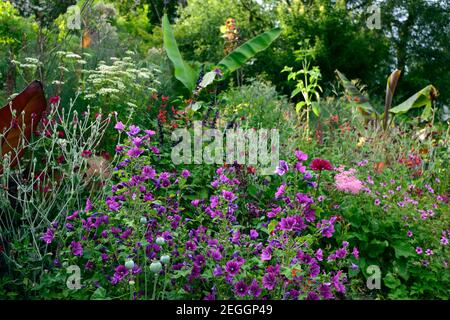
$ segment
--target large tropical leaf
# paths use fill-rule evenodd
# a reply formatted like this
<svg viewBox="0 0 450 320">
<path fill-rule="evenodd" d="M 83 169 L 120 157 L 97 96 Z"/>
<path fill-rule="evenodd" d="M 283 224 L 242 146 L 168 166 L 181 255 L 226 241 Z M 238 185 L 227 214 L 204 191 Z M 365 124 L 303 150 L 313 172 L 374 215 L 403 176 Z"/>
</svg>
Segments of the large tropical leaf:
<svg viewBox="0 0 450 320">
<path fill-rule="evenodd" d="M 34 81 L 22 92 L 18 95 L 9 103 L 0 110 L 0 131 L 1 137 L 0 144 L 2 159 L 7 153 L 11 152 L 11 158 L 10 167 L 15 166 L 23 155 L 25 149 L 21 147 L 23 141 L 26 145 L 30 139 L 32 134 L 36 129 L 42 117 L 47 105 L 42 85 L 39 81 Z M 0 165 L 0 174 L 4 171 Z"/>
<path fill-rule="evenodd" d="M 278 38 L 281 33 L 281 29 L 277 27 L 272 29 L 257 36 L 253 38 L 234 50 L 218 63 L 218 66 L 224 68 L 226 72 L 232 72 L 238 69 L 243 66 L 246 62 L 252 58 L 258 53 L 266 49 L 270 46 L 272 42 Z"/>
<path fill-rule="evenodd" d="M 373 114 L 378 114 L 371 104 L 368 97 L 363 94 L 359 89 L 338 70 L 334 71 L 342 84 L 344 88 L 346 94 L 350 102 L 357 106 L 358 111 L 365 116 L 370 116 Z"/>
<path fill-rule="evenodd" d="M 170 23 L 166 14 L 165 14 L 162 21 L 163 29 L 163 36 L 164 48 L 169 58 L 174 66 L 176 80 L 177 79 L 184 84 L 183 85 L 191 91 L 193 91 L 197 84 L 198 77 L 198 73 L 190 66 L 184 61 L 181 55 L 171 27 Z"/>
<path fill-rule="evenodd" d="M 393 96 L 395 92 L 396 87 L 401 74 L 401 71 L 396 69 L 389 77 L 387 83 L 385 101 L 385 108 L 383 124 L 383 128 L 386 129 L 389 115 L 389 111 L 392 105 L 392 102 Z"/>
<path fill-rule="evenodd" d="M 425 107 L 422 116 L 423 119 L 426 120 L 431 116 L 431 111 L 432 101 L 437 97 L 438 93 L 437 89 L 433 85 L 429 85 L 424 88 L 399 105 L 388 111 L 394 114 L 402 114 L 406 113 L 412 109 L 418 108 Z"/>
</svg>

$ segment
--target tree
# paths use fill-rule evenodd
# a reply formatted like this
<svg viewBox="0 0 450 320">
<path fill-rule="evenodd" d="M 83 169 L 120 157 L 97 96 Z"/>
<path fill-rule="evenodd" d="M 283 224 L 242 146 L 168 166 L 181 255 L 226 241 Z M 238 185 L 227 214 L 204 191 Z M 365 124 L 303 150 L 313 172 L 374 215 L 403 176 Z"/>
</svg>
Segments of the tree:
<svg viewBox="0 0 450 320">
<path fill-rule="evenodd" d="M 382 26 L 381 30 L 390 40 L 392 53 L 395 58 L 391 67 L 402 70 L 404 79 L 399 83 L 399 97 L 403 98 L 432 82 L 440 91 L 440 101 L 450 104 L 450 94 L 447 89 L 450 85 L 450 37 L 450 2 L 443 0 L 385 0 L 383 1 L 375 1 L 375 4 L 380 6 Z M 367 7 L 373 4 L 374 0 L 348 0 L 347 4 L 349 9 L 361 12 L 365 11 Z"/>
<path fill-rule="evenodd" d="M 0 2 L 0 55 L 1 59 L 0 70 L 0 78 L 2 79 L 0 88 L 4 84 L 6 91 L 6 95 L 9 96 L 14 92 L 16 81 L 15 66 L 12 61 L 13 61 L 23 45 L 24 42 L 33 35 L 32 30 L 32 23 L 31 21 L 19 16 L 19 13 L 10 2 Z"/>
</svg>

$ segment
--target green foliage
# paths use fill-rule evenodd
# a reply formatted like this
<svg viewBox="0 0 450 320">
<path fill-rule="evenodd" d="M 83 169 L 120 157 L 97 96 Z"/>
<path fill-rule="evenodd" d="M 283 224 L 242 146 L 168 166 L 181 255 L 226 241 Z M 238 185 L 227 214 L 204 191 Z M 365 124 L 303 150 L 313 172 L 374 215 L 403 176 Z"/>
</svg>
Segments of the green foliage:
<svg viewBox="0 0 450 320">
<path fill-rule="evenodd" d="M 302 47 L 301 49 L 295 52 L 296 56 L 296 60 L 300 60 L 302 63 L 302 69 L 293 72 L 293 68 L 285 66 L 282 72 L 289 72 L 288 77 L 288 81 L 293 80 L 297 81 L 295 89 L 291 92 L 291 99 L 301 94 L 303 100 L 297 101 L 295 110 L 299 117 L 300 122 L 302 119 L 304 114 L 306 114 L 305 122 L 306 126 L 305 135 L 308 136 L 309 134 L 310 112 L 313 111 L 318 118 L 320 115 L 319 103 L 320 99 L 320 93 L 322 89 L 318 83 L 321 78 L 320 68 L 316 66 L 311 67 L 311 61 L 314 56 L 314 53 L 309 46 L 309 41 L 305 41 L 305 43 L 299 43 Z"/>
<path fill-rule="evenodd" d="M 378 113 L 374 108 L 370 102 L 369 98 L 365 94 L 361 93 L 361 92 L 353 82 L 348 80 L 339 70 L 334 71 L 341 82 L 344 88 L 346 94 L 351 104 L 355 106 L 360 113 L 364 116 L 372 117 L 375 113 L 376 116 Z"/>
<path fill-rule="evenodd" d="M 198 71 L 189 66 L 182 58 L 180 53 L 169 22 L 166 14 L 163 19 L 164 46 L 169 58 L 174 65 L 175 73 L 175 77 L 182 82 L 187 89 L 192 92 L 196 88 L 198 82 L 198 91 L 196 94 L 214 81 L 216 74 L 224 72 L 223 76 L 228 75 L 244 65 L 250 59 L 260 52 L 268 48 L 273 41 L 280 35 L 280 28 L 275 28 L 256 37 L 248 41 L 241 46 L 233 50 L 231 53 L 218 63 L 218 70 L 214 70 L 204 74 L 199 83 L 198 76 Z M 224 68 L 226 70 L 220 70 L 220 67 Z"/>
<path fill-rule="evenodd" d="M 220 67 L 224 67 L 227 72 L 231 73 L 243 66 L 244 64 L 252 58 L 258 53 L 266 49 L 278 38 L 281 33 L 280 28 L 276 28 L 261 34 L 243 44 L 243 45 L 234 50 L 217 64 Z"/>
<path fill-rule="evenodd" d="M 397 114 L 401 114 L 409 112 L 412 109 L 425 107 L 421 117 L 425 121 L 429 121 L 432 115 L 432 104 L 433 100 L 437 97 L 437 92 L 436 88 L 432 85 L 428 85 L 428 86 L 424 88 L 397 106 L 389 110 L 390 113 Z"/>
<path fill-rule="evenodd" d="M 197 83 L 198 76 L 198 72 L 196 71 L 184 61 L 181 55 L 179 50 L 168 19 L 167 15 L 164 15 L 163 20 L 164 47 L 169 58 L 174 65 L 175 72 L 175 76 L 178 80 L 182 82 L 187 89 L 192 92 L 195 88 Z"/>
</svg>

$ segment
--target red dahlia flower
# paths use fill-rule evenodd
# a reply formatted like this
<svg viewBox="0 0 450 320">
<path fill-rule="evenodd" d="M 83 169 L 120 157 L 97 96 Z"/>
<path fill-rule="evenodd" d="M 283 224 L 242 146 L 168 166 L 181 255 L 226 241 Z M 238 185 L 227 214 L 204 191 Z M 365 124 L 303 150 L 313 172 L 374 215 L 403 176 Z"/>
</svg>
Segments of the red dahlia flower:
<svg viewBox="0 0 450 320">
<path fill-rule="evenodd" d="M 317 158 L 313 160 L 310 165 L 311 169 L 315 171 L 321 171 L 325 170 L 330 171 L 332 170 L 332 166 L 330 162 L 327 160 Z"/>
</svg>

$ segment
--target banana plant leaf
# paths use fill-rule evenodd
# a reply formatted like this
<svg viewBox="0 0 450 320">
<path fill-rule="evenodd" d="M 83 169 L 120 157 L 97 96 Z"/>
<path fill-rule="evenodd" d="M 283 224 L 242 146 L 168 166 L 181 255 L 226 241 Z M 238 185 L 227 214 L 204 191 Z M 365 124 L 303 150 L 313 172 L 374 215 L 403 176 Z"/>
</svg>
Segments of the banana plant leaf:
<svg viewBox="0 0 450 320">
<path fill-rule="evenodd" d="M 196 87 L 199 75 L 199 73 L 186 63 L 183 59 L 180 52 L 176 41 L 168 18 L 166 14 L 162 18 L 164 48 L 169 58 L 174 65 L 175 75 L 176 79 L 183 83 L 184 86 L 192 92 Z"/>
<path fill-rule="evenodd" d="M 253 38 L 246 42 L 242 45 L 234 50 L 218 63 L 218 67 L 225 69 L 224 71 L 230 73 L 238 69 L 243 66 L 246 62 L 252 58 L 258 53 L 268 48 L 271 44 L 274 41 L 280 36 L 281 32 L 280 28 L 276 27 Z"/>
<path fill-rule="evenodd" d="M 7 153 L 11 152 L 11 156 L 10 167 L 14 167 L 18 162 L 25 152 L 25 148 L 20 148 L 24 141 L 25 146 L 29 142 L 32 134 L 36 129 L 42 117 L 47 105 L 42 85 L 40 81 L 34 81 L 23 91 L 4 107 L 0 109 L 0 144 L 2 159 Z M 0 164 L 0 175 L 4 172 Z"/>
<path fill-rule="evenodd" d="M 422 114 L 422 119 L 427 120 L 430 118 L 431 114 L 432 101 L 437 97 L 438 93 L 437 89 L 433 85 L 429 85 L 424 88 L 399 105 L 389 110 L 389 112 L 398 115 L 406 113 L 412 109 L 418 108 L 425 107 L 425 108 Z"/>
<path fill-rule="evenodd" d="M 386 129 L 388 121 L 389 113 L 390 107 L 391 109 L 393 97 L 401 74 L 400 70 L 396 69 L 389 77 L 387 83 L 385 101 L 385 107 L 383 124 L 383 128 Z"/>
<path fill-rule="evenodd" d="M 339 81 L 341 82 L 344 88 L 345 92 L 349 99 L 351 103 L 355 105 L 360 113 L 367 117 L 374 115 L 378 115 L 378 113 L 371 104 L 369 98 L 360 92 L 360 90 L 337 69 L 335 72 Z"/>
</svg>

